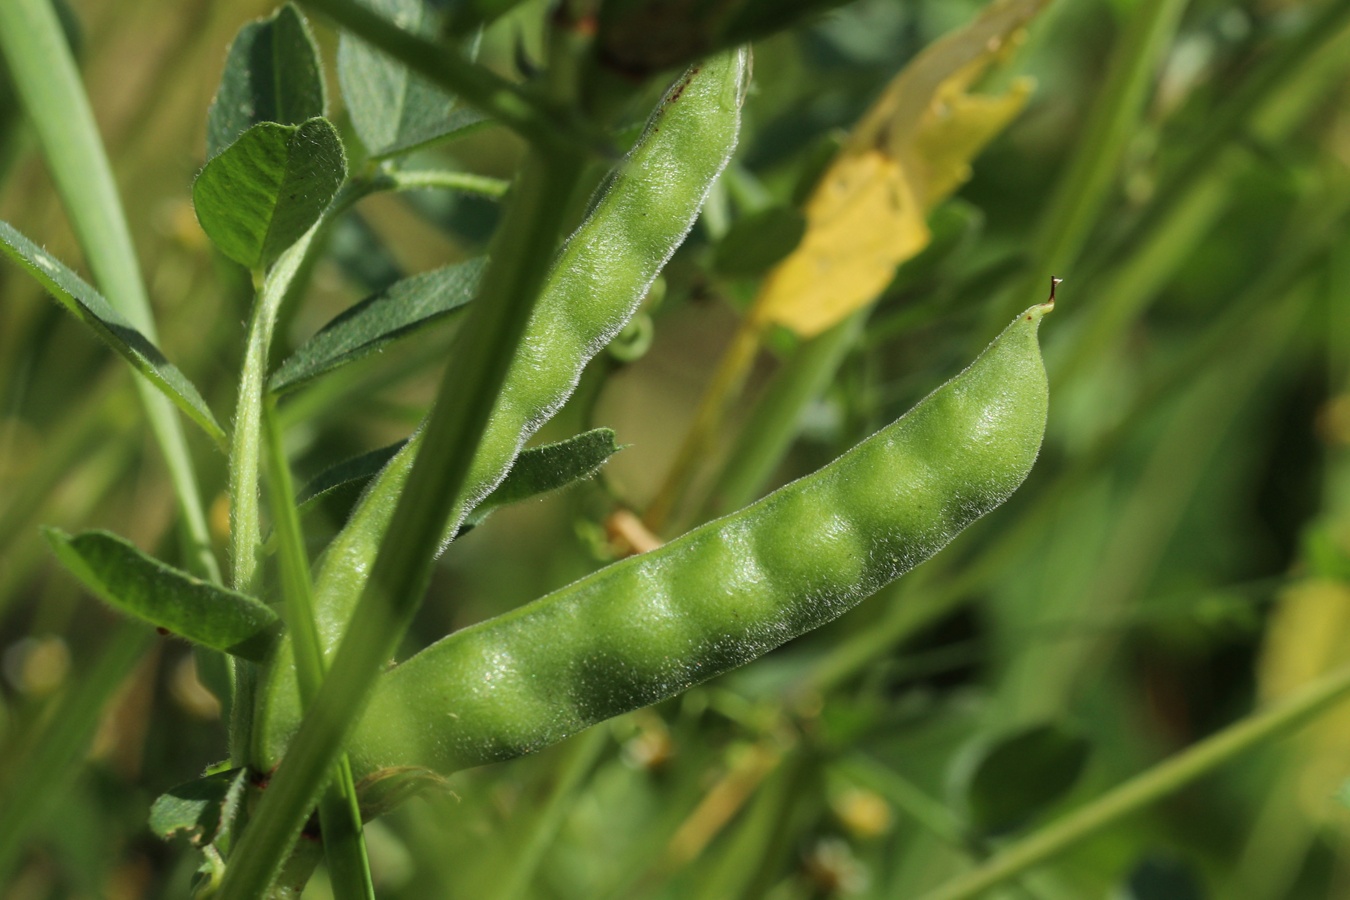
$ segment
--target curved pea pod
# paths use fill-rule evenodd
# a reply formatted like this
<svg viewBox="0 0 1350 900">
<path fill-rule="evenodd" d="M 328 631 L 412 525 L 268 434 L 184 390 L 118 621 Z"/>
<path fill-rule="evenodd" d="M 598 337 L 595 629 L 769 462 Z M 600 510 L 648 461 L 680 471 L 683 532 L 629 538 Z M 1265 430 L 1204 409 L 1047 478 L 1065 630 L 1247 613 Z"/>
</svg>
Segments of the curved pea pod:
<svg viewBox="0 0 1350 900">
<path fill-rule="evenodd" d="M 749 68 L 748 53 L 739 51 L 712 58 L 686 72 L 665 94 L 640 138 L 597 195 L 586 218 L 562 247 L 537 303 L 473 463 L 464 490 L 444 531 L 447 544 L 465 517 L 505 476 L 526 440 L 554 414 L 572 392 L 586 363 L 624 327 L 662 268 L 687 235 L 707 195 L 735 148 Z M 354 609 L 421 442 L 416 434 L 379 474 L 343 529 L 324 553 L 315 582 L 316 615 L 325 652 L 332 654 Z M 281 641 L 258 694 L 253 763 L 264 771 L 278 760 L 299 720 L 299 700 L 288 639 Z"/>
<path fill-rule="evenodd" d="M 452 634 L 384 675 L 348 749 L 358 772 L 401 766 L 423 767 L 444 773 L 529 753 L 612 716 L 659 701 L 762 654 L 836 617 L 942 548 L 963 529 L 1008 498 L 1030 471 L 1043 438 L 1049 394 L 1036 334 L 1050 303 L 1023 312 L 970 366 L 894 422 L 823 468 L 728 517 L 709 523 L 652 552 L 620 562 L 503 616 Z"/>
</svg>

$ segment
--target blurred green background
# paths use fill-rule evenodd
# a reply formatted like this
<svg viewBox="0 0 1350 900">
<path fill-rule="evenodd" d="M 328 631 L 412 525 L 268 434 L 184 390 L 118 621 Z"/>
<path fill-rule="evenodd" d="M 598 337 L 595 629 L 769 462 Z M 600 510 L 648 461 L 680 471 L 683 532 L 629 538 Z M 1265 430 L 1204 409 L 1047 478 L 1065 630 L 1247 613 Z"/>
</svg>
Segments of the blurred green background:
<svg viewBox="0 0 1350 900">
<path fill-rule="evenodd" d="M 454 776 L 451 793 L 412 801 L 368 829 L 380 897 L 711 898 L 917 897 L 988 853 L 1350 658 L 1350 1 L 1052 0 L 990 85 L 1029 73 L 1038 84 L 1024 113 L 974 161 L 971 181 L 932 214 L 933 244 L 903 268 L 800 418 L 798 440 L 760 493 L 819 466 L 896 416 L 967 363 L 1015 311 L 1042 298 L 1047 273 L 1066 278 L 1042 332 L 1053 393 L 1041 461 L 1020 492 L 937 557 L 836 623 L 675 700 L 606 723 L 542 754 Z M 115 618 L 52 564 L 36 526 L 105 527 L 174 560 L 174 498 L 131 391 L 131 374 L 13 267 L 0 267 L 0 783 L 23 776 L 15 761 L 89 672 Z M 642 508 L 656 490 L 759 275 L 718 269 L 717 231 L 698 225 L 644 311 L 655 339 L 647 353 L 602 353 L 541 440 L 608 424 L 628 446 L 593 482 L 497 514 L 444 556 L 408 648 L 530 600 L 600 566 L 618 552 L 605 524 L 616 507 Z M 204 160 L 205 115 L 233 32 L 271 4 L 171 0 L 77 0 L 77 43 L 89 91 L 121 186 L 160 323 L 160 344 L 218 411 L 231 409 L 250 290 L 245 272 L 214 254 L 191 213 L 190 184 Z M 1310 727 L 1233 762 L 1006 886 L 1012 898 L 1332 898 L 1350 896 L 1349 811 L 1337 797 L 1350 773 L 1350 709 L 1338 708 Z M 93 750 L 44 809 L 3 897 L 183 897 L 199 856 L 185 841 L 161 843 L 144 824 L 151 800 L 225 756 L 224 726 L 194 677 L 186 645 L 162 641 L 108 702 Z M 981 4 L 959 0 L 859 0 L 758 44 L 742 143 L 716 202 L 731 225 L 767 205 L 800 203 L 801 186 L 896 72 L 931 40 L 973 18 Z M 491 203 L 432 193 L 370 199 L 341 228 L 285 338 L 292 344 L 389 279 L 482 251 L 497 214 Z M 298 478 L 407 435 L 429 403 L 449 329 L 443 325 L 291 397 L 282 408 Z M 75 265 L 81 257 L 9 94 L 0 92 L 0 216 Z M 702 477 L 707 480 L 736 449 L 738 429 L 802 354 L 790 336 L 772 335 Z M 483 59 L 506 74 L 537 52 L 547 4 L 532 1 L 487 32 Z M 465 170 L 509 177 L 520 145 L 492 127 L 431 154 Z M 193 448 L 224 549 L 224 457 L 194 434 Z M 315 528 L 316 550 L 339 521 Z M 318 29 L 330 65 L 335 37 Z M 327 897 L 322 874 L 305 896 Z"/>
</svg>

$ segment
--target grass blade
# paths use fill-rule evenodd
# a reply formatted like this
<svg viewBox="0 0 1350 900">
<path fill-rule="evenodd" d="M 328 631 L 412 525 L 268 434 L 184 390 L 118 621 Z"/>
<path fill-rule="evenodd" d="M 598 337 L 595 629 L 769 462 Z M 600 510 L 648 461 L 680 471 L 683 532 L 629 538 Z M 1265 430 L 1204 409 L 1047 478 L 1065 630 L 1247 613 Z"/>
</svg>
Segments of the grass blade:
<svg viewBox="0 0 1350 900">
<path fill-rule="evenodd" d="M 480 258 L 406 278 L 353 306 L 327 324 L 278 367 L 269 380 L 270 390 L 279 393 L 293 389 L 329 371 L 379 350 L 394 340 L 412 333 L 465 306 L 473 298 L 485 262 Z"/>
<path fill-rule="evenodd" d="M 6 0 L 0 4 L 0 53 L 8 66 L 63 203 L 93 274 L 112 305 L 152 342 L 156 339 L 153 316 L 114 178 L 59 17 L 46 0 Z M 137 388 L 153 433 L 164 455 L 183 518 L 182 527 L 191 567 L 213 580 L 219 580 L 219 567 L 211 548 L 211 539 L 191 457 L 171 403 L 148 383 L 138 382 Z"/>
</svg>

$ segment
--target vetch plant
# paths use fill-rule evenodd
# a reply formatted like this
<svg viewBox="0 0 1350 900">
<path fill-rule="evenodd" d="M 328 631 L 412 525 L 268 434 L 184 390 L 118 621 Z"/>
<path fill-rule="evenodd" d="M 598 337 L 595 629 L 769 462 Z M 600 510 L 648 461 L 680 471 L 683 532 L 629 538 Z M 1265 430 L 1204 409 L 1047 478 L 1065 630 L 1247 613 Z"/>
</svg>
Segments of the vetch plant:
<svg viewBox="0 0 1350 900">
<path fill-rule="evenodd" d="M 181 514 L 182 569 L 105 530 L 44 530 L 53 553 L 73 578 L 120 613 L 193 644 L 199 671 L 229 720 L 228 759 L 155 801 L 149 822 L 159 836 L 186 835 L 202 852 L 197 897 L 297 896 L 322 858 L 337 898 L 375 896 L 364 828 L 417 793 L 442 791 L 453 773 L 534 753 L 611 718 L 669 699 L 833 620 L 929 558 L 1015 493 L 1038 459 L 1050 403 L 1038 332 L 1056 294 L 1017 315 L 978 356 L 896 419 L 824 466 L 754 501 L 801 419 L 900 267 L 942 243 L 941 206 L 970 175 L 970 160 L 1020 112 L 1032 89 L 1026 79 L 997 95 L 976 92 L 980 76 L 1015 50 L 1044 0 L 996 0 L 972 22 L 921 50 L 784 205 L 736 163 L 754 76 L 749 42 L 840 5 L 835 1 L 714 3 L 653 44 L 680 4 L 643 0 L 556 4 L 538 62 L 518 46 L 520 82 L 475 61 L 484 30 L 518 4 L 467 0 L 445 13 L 419 0 L 312 0 L 283 6 L 237 33 L 207 119 L 206 159 L 191 189 L 199 227 L 252 289 L 232 414 L 220 415 L 160 348 L 113 181 L 56 14 L 47 0 L 7 0 L 0 8 L 0 46 L 85 251 L 94 285 L 8 224 L 0 222 L 0 251 L 134 368 L 143 404 L 170 470 Z M 644 307 L 666 288 L 660 278 L 702 217 L 712 268 L 752 299 L 664 482 L 643 511 L 654 550 L 614 561 L 560 589 L 399 657 L 438 560 L 496 510 L 594 477 L 621 448 L 622 434 L 603 426 L 531 445 L 616 342 L 652 325 Z M 1340 699 L 1350 688 L 1343 673 L 1195 748 L 1018 843 L 987 855 L 981 842 L 1031 823 L 1072 790 L 1088 757 L 1087 743 L 1040 725 L 988 743 L 967 760 L 964 825 L 927 810 L 932 829 L 989 857 L 935 896 L 964 897 L 997 885 Z M 502 215 L 485 254 L 386 283 L 285 354 L 284 326 L 306 304 L 313 271 L 366 197 L 428 189 L 499 204 Z M 425 418 L 399 442 L 349 459 L 296 486 L 287 405 L 436 325 L 454 322 L 440 383 Z M 761 400 L 773 421 L 748 429 L 755 450 L 698 479 L 761 346 L 775 339 L 793 348 L 786 391 Z M 420 165 L 424 153 L 498 125 L 523 139 L 523 158 L 512 179 Z M 216 561 L 179 413 L 207 439 L 229 487 L 228 564 Z M 763 781 L 770 801 L 792 790 L 778 767 L 794 726 L 772 717 L 720 799 Z M 523 891 L 595 747 L 581 742 L 503 894 Z M 53 761 L 76 758 L 104 695 L 96 685 L 68 702 L 83 713 L 49 735 Z M 340 115 L 325 83 L 319 45 L 301 6 L 339 28 Z M 147 641 L 147 628 L 129 626 L 98 669 L 114 684 Z M 22 812 L 0 828 L 0 878 L 14 862 L 27 822 Z M 353 496 L 331 538 L 314 525 L 316 508 Z M 840 770 L 906 794 L 865 758 L 851 758 Z M 998 792 L 1009 771 L 1048 772 L 1025 791 Z M 1143 49 L 1175 22 L 1176 4 L 1160 11 Z M 29 787 L 0 783 L 0 797 L 22 808 Z M 765 834 L 775 815 L 769 804 L 746 815 Z M 826 673 L 793 695 L 796 703 L 837 676 Z M 750 210 L 727 225 L 729 194 Z"/>
</svg>

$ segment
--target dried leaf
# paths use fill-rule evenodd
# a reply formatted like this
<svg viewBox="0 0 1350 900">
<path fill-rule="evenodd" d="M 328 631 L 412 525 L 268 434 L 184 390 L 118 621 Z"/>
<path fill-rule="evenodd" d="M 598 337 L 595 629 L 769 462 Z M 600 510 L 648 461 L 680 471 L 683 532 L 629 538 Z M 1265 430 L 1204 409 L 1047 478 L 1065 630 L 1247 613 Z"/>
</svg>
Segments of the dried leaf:
<svg viewBox="0 0 1350 900">
<path fill-rule="evenodd" d="M 807 232 L 800 245 L 766 278 L 752 313 L 759 321 L 778 323 L 806 338 L 818 334 L 874 300 L 892 278 L 896 267 L 923 250 L 931 239 L 925 217 L 969 177 L 969 163 L 976 153 L 1020 111 L 1032 89 L 1030 79 L 1020 79 L 1002 96 L 973 95 L 969 89 L 980 75 L 1017 45 L 1020 30 L 1045 4 L 1046 0 L 995 0 L 972 24 L 933 43 L 896 77 L 854 130 L 843 149 L 821 179 L 806 206 Z"/>
</svg>

